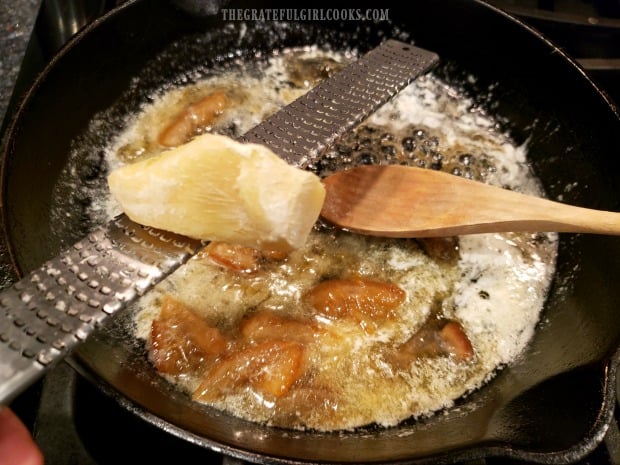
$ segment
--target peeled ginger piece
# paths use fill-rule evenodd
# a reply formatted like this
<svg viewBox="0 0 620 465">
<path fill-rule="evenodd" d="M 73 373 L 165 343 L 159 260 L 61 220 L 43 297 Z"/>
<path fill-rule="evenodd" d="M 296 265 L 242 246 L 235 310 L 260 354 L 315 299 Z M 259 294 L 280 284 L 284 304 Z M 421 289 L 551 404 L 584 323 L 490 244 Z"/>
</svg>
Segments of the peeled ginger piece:
<svg viewBox="0 0 620 465">
<path fill-rule="evenodd" d="M 302 246 L 319 216 L 325 196 L 325 190 L 317 175 L 290 165 L 263 145 L 240 143 L 222 135 L 204 134 L 187 143 L 153 157 L 124 166 L 111 172 L 108 178 L 110 191 L 128 217 L 137 223 L 203 240 L 229 242 L 265 250 L 289 251 Z"/>
</svg>

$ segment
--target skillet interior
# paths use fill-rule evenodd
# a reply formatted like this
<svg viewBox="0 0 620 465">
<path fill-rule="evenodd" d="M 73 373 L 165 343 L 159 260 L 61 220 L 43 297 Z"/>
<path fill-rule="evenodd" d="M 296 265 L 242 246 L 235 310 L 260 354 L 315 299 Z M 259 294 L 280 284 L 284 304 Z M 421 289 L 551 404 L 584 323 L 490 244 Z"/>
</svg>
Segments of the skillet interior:
<svg viewBox="0 0 620 465">
<path fill-rule="evenodd" d="M 90 27 L 60 53 L 27 96 L 8 135 L 3 162 L 3 203 L 9 248 L 18 271 L 29 271 L 77 239 L 93 226 L 84 216 L 87 199 L 71 188 L 57 188 L 74 141 L 87 135 L 104 143 L 149 91 L 189 70 L 208 64 L 234 49 L 246 53 L 291 45 L 329 41 L 341 46 L 356 45 L 364 52 L 389 35 L 408 40 L 438 53 L 443 59 L 437 72 L 450 81 L 459 83 L 502 122 L 518 143 L 528 142 L 530 158 L 550 197 L 583 206 L 618 211 L 619 116 L 579 69 L 556 49 L 520 23 L 481 3 L 466 1 L 416 1 L 416 15 L 409 15 L 393 2 L 385 3 L 395 24 L 381 23 L 358 28 L 354 22 L 293 24 L 289 27 L 249 23 L 246 35 L 238 43 L 238 33 L 226 34 L 219 29 L 226 25 L 221 16 L 195 17 L 163 1 L 134 1 Z M 600 440 L 613 411 L 616 351 L 620 335 L 620 321 L 614 313 L 619 300 L 616 277 L 620 271 L 620 240 L 608 237 L 563 235 L 557 273 L 538 333 L 522 359 L 499 374 L 488 386 L 462 400 L 447 414 L 385 430 L 369 428 L 346 434 L 293 433 L 248 423 L 189 402 L 184 396 L 169 389 L 145 361 L 142 347 L 126 335 L 127 315 L 122 315 L 78 350 L 70 362 L 129 409 L 171 433 L 249 460 L 273 463 L 328 462 L 338 463 L 444 461 L 502 454 L 542 462 L 570 462 L 590 452 Z M 74 166 L 80 183 L 97 187 L 102 153 L 83 151 Z M 109 124 L 95 132 L 86 129 L 89 121 L 104 110 Z M 284 2 L 251 2 L 251 8 L 288 7 Z M 168 48 L 162 59 L 152 59 L 177 39 L 180 45 Z M 332 2 L 324 8 L 351 7 L 346 2 Z M 377 8 L 370 3 L 355 3 L 355 8 Z M 57 215 L 59 205 L 71 213 L 66 217 Z M 239 0 L 226 7 L 250 7 Z M 474 83 L 466 78 L 470 73 L 478 79 Z M 324 7 L 313 1 L 312 8 Z"/>
</svg>

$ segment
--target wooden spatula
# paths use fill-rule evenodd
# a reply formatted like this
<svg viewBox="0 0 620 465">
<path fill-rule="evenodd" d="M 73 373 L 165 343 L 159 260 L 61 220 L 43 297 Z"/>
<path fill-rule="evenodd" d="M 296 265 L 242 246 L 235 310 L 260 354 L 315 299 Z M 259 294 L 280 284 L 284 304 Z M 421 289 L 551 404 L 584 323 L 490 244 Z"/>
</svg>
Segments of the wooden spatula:
<svg viewBox="0 0 620 465">
<path fill-rule="evenodd" d="M 496 232 L 566 232 L 620 235 L 620 213 L 595 210 L 573 206 L 492 186 L 434 170 L 396 165 L 366 165 L 333 174 L 324 180 L 327 193 L 321 214 L 322 218 L 344 229 L 369 235 L 392 237 L 431 237 Z"/>
</svg>

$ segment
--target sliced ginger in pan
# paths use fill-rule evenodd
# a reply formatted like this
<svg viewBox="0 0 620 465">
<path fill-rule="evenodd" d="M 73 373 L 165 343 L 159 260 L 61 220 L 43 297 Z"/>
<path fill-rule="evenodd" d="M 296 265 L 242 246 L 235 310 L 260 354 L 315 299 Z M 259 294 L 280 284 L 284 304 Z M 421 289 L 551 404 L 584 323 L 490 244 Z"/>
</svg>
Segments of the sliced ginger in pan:
<svg viewBox="0 0 620 465">
<path fill-rule="evenodd" d="M 228 104 L 228 98 L 223 90 L 217 90 L 190 105 L 186 108 L 167 126 L 162 131 L 158 137 L 158 141 L 162 146 L 173 147 L 178 146 L 186 142 L 195 135 L 198 128 L 209 125 L 220 115 L 221 115 Z"/>
<path fill-rule="evenodd" d="M 126 165 L 115 170 L 107 177 L 110 191 L 128 217 L 137 223 L 203 240 L 229 242 L 263 250 L 290 251 L 302 246 L 319 216 L 326 192 L 318 176 L 288 164 L 266 147 L 258 144 L 241 143 L 221 135 L 205 134 L 175 148 L 163 152 L 157 156 Z"/>
</svg>

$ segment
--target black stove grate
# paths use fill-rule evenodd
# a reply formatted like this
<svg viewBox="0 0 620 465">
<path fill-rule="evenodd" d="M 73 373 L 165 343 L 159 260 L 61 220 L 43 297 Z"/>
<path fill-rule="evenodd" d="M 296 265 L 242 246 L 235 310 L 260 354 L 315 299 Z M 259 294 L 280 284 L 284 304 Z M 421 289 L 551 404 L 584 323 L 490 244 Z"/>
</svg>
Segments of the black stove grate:
<svg viewBox="0 0 620 465">
<path fill-rule="evenodd" d="M 616 104 L 620 105 L 620 0 L 487 0 L 487 2 L 515 16 L 539 31 L 577 61 L 591 78 Z"/>
</svg>

